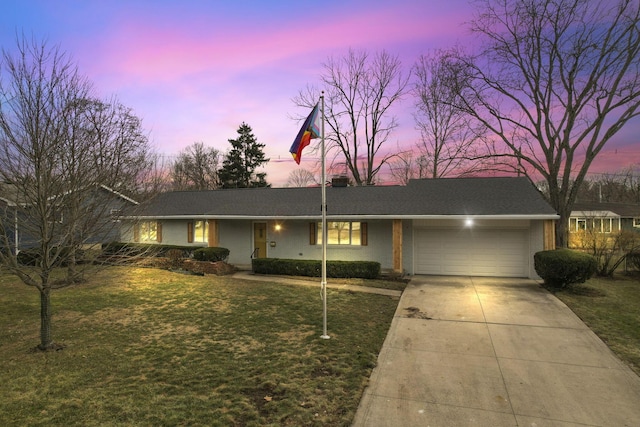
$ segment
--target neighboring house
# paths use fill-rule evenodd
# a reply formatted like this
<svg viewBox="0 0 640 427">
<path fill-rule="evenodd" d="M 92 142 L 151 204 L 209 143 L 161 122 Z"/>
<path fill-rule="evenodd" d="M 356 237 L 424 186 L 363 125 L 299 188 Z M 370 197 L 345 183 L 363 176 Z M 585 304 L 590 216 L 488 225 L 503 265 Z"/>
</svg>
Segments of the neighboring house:
<svg viewBox="0 0 640 427">
<path fill-rule="evenodd" d="M 569 220 L 569 247 L 579 246 L 579 242 L 576 239 L 587 231 L 591 231 L 606 235 L 622 231 L 631 231 L 640 232 L 640 204 L 636 204 L 603 202 L 576 202 L 571 213 Z"/>
<path fill-rule="evenodd" d="M 413 274 L 537 277 L 533 265 L 533 253 L 555 247 L 555 221 L 558 217 L 535 187 L 525 178 L 458 178 L 412 180 L 405 186 L 327 187 L 328 260 L 371 260 L 380 262 L 382 268 Z M 229 262 L 241 268 L 250 266 L 251 257 L 302 259 L 321 259 L 321 188 L 259 188 L 200 191 L 170 192 L 158 195 L 148 205 L 140 207 L 138 215 L 123 219 L 122 238 L 126 241 L 202 246 L 221 246 L 230 249 Z"/>
<path fill-rule="evenodd" d="M 39 246 L 40 237 L 28 231 L 31 227 L 26 225 L 36 226 L 29 219 L 29 205 L 19 196 L 15 186 L 5 183 L 0 183 L 0 236 L 6 238 L 6 242 L 0 241 L 0 245 L 8 248 L 14 254 L 21 250 Z M 96 199 L 87 202 L 87 206 L 99 204 L 99 212 L 86 216 L 95 218 L 96 222 L 89 227 L 93 234 L 82 237 L 82 242 L 87 245 L 119 240 L 119 228 L 117 223 L 123 211 L 138 204 L 136 201 L 106 186 L 102 185 L 91 193 Z M 53 221 L 63 223 L 65 216 L 63 205 Z"/>
</svg>

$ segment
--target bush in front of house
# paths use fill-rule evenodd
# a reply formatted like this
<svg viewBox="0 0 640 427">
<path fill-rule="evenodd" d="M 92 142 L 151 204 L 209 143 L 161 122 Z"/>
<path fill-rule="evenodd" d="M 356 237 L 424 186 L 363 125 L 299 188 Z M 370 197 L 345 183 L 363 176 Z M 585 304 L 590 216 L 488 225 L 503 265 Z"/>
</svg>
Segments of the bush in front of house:
<svg viewBox="0 0 640 427">
<path fill-rule="evenodd" d="M 200 261 L 208 261 L 212 262 L 225 261 L 227 260 L 230 252 L 229 249 L 220 247 L 208 247 L 204 248 L 199 248 L 193 252 L 194 259 Z"/>
<path fill-rule="evenodd" d="M 568 249 L 557 249 L 537 252 L 534 256 L 534 267 L 536 272 L 544 281 L 545 285 L 557 288 L 564 288 L 576 284 L 583 283 L 595 274 L 597 267 L 597 260 L 592 256 L 588 254 Z"/>
<path fill-rule="evenodd" d="M 40 248 L 28 248 L 20 251 L 17 256 L 17 260 L 19 264 L 29 266 L 37 266 L 42 258 L 42 252 Z M 58 253 L 57 265 L 62 266 L 68 266 L 71 258 L 71 249 L 67 247 L 51 247 L 49 253 L 52 256 Z M 79 264 L 83 263 L 85 254 L 82 249 L 76 248 L 75 251 L 75 264 Z"/>
<path fill-rule="evenodd" d="M 321 277 L 322 267 L 321 260 L 302 260 L 269 258 L 252 259 L 252 268 L 254 273 L 261 274 L 286 275 L 317 277 Z M 373 279 L 379 277 L 381 266 L 379 262 L 365 261 L 327 261 L 327 277 L 336 278 L 356 278 Z"/>
<path fill-rule="evenodd" d="M 627 270 L 630 270 L 640 272 L 640 250 L 635 250 L 637 251 L 632 251 L 626 254 Z"/>
<path fill-rule="evenodd" d="M 122 242 L 110 242 L 102 245 L 102 254 L 105 256 L 129 256 L 162 257 L 167 256 L 169 251 L 182 251 L 184 257 L 189 257 L 192 253 L 201 248 L 196 246 L 167 245 L 159 244 L 136 243 Z"/>
</svg>

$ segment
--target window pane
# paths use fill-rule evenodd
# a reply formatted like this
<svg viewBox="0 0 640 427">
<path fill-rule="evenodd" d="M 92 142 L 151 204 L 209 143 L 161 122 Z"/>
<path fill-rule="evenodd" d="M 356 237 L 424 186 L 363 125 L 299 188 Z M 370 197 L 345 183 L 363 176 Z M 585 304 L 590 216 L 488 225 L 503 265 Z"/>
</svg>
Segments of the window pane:
<svg viewBox="0 0 640 427">
<path fill-rule="evenodd" d="M 140 225 L 140 236 L 141 240 L 146 241 L 157 241 L 157 222 L 142 222 Z"/>
<path fill-rule="evenodd" d="M 597 218 L 593 220 L 593 227 L 596 232 L 601 232 L 602 230 L 602 220 Z"/>
<path fill-rule="evenodd" d="M 343 245 L 349 245 L 350 243 L 350 223 L 348 222 L 338 222 L 337 225 L 337 229 L 339 233 L 338 237 L 339 241 L 338 244 Z"/>
<path fill-rule="evenodd" d="M 327 225 L 327 243 L 330 245 L 340 245 L 349 244 L 348 240 L 349 236 L 349 223 L 341 222 L 328 222 Z"/>
<path fill-rule="evenodd" d="M 208 240 L 208 225 L 207 221 L 195 221 L 194 226 L 194 241 L 197 242 L 207 242 Z"/>
<path fill-rule="evenodd" d="M 609 218 L 610 219 L 605 219 L 603 220 L 604 228 L 603 232 L 610 233 L 611 231 L 611 219 Z"/>
<path fill-rule="evenodd" d="M 360 245 L 361 243 L 361 231 L 360 222 L 352 222 L 351 225 L 351 244 L 354 245 Z"/>
<path fill-rule="evenodd" d="M 360 222 L 327 222 L 327 245 L 360 245 Z M 317 225 L 317 244 L 322 244 L 322 224 L 320 221 Z"/>
</svg>

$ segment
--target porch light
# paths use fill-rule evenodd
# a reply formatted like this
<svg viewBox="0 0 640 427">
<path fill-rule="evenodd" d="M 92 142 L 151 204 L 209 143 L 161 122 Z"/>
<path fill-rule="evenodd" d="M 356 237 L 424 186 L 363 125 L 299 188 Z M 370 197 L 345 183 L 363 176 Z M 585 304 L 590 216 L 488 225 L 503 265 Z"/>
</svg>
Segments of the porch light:
<svg viewBox="0 0 640 427">
<path fill-rule="evenodd" d="M 282 227 L 280 224 L 275 224 L 274 229 L 274 230 L 278 232 L 279 231 L 281 231 Z"/>
<path fill-rule="evenodd" d="M 473 219 L 469 218 L 468 217 L 465 221 L 465 226 L 468 227 L 472 227 L 473 225 Z"/>
</svg>

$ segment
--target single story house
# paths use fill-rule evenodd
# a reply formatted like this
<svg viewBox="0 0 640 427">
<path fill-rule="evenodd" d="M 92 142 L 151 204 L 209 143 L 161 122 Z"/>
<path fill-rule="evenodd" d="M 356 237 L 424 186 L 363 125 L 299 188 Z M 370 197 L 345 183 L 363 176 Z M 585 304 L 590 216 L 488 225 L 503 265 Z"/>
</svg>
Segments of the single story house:
<svg viewBox="0 0 640 427">
<path fill-rule="evenodd" d="M 569 246 L 580 246 L 580 234 L 588 230 L 600 234 L 607 235 L 622 231 L 631 231 L 640 232 L 640 204 L 605 202 L 576 202 L 570 215 L 569 222 Z"/>
<path fill-rule="evenodd" d="M 453 178 L 412 180 L 405 186 L 334 186 L 326 188 L 327 214 L 327 259 L 332 260 L 371 260 L 380 262 L 383 269 L 412 274 L 536 277 L 532 257 L 536 251 L 555 248 L 555 221 L 559 217 L 527 178 Z M 169 192 L 159 194 L 146 205 L 137 207 L 134 215 L 122 218 L 121 241 L 201 246 L 220 246 L 230 249 L 229 262 L 241 268 L 248 268 L 253 257 L 301 259 L 322 259 L 321 206 L 321 187 L 309 188 L 264 188 Z"/>
<path fill-rule="evenodd" d="M 600 232 L 607 233 L 624 230 L 640 232 L 640 204 L 603 202 L 576 202 L 571 213 L 569 223 L 569 231 L 574 232 L 584 230 L 588 228 L 593 228 Z"/>
<path fill-rule="evenodd" d="M 11 183 L 1 182 L 0 187 L 0 245 L 9 252 L 16 254 L 22 250 L 40 246 L 41 240 L 39 218 L 32 215 L 31 206 L 20 193 L 20 189 Z M 87 192 L 87 197 L 84 201 L 87 212 L 82 218 L 87 224 L 81 224 L 77 227 L 92 234 L 81 236 L 82 244 L 89 245 L 118 240 L 120 233 L 117 223 L 122 211 L 138 204 L 136 201 L 104 185 Z M 56 211 L 55 218 L 49 219 L 61 226 L 51 228 L 52 245 L 69 241 L 68 231 L 64 226 L 66 215 L 66 209 L 64 196 L 53 199 L 52 203 L 58 203 L 59 207 Z"/>
</svg>

